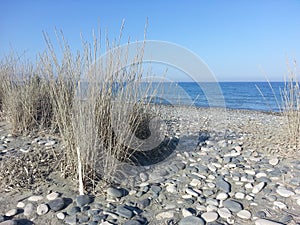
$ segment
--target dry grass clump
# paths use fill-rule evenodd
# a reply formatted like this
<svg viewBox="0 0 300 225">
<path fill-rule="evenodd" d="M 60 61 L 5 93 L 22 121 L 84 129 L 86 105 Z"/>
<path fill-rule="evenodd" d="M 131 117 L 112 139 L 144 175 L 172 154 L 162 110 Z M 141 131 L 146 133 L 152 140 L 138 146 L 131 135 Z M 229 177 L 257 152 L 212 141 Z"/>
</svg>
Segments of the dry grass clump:
<svg viewBox="0 0 300 225">
<path fill-rule="evenodd" d="M 156 112 L 151 110 L 151 96 L 155 95 L 155 88 L 151 87 L 151 82 L 141 85 L 144 72 L 142 66 L 143 46 L 137 47 L 136 55 L 130 56 L 126 47 L 121 48 L 119 43 L 107 44 L 105 57 L 101 57 L 99 40 L 95 38 L 92 46 L 88 43 L 83 41 L 84 52 L 74 54 L 62 35 L 58 35 L 58 41 L 62 51 L 62 57 L 58 54 L 47 35 L 44 36 L 48 47 L 35 64 L 23 63 L 11 56 L 1 65 L 0 78 L 0 104 L 7 119 L 11 124 L 14 132 L 24 134 L 33 132 L 38 133 L 45 130 L 55 132 L 62 139 L 63 147 L 58 164 L 63 177 L 69 177 L 79 181 L 79 191 L 81 195 L 86 190 L 95 186 L 97 180 L 101 179 L 113 183 L 120 164 L 124 161 L 130 161 L 133 153 L 139 150 L 139 143 L 132 145 L 136 138 L 145 139 L 149 136 L 149 121 L 156 116 Z"/>
<path fill-rule="evenodd" d="M 297 77 L 297 66 L 295 62 L 295 65 L 293 69 L 289 69 L 288 72 L 288 79 L 285 83 L 284 89 L 282 91 L 282 98 L 283 104 L 282 111 L 286 119 L 286 124 L 288 129 L 289 137 L 288 135 L 289 139 L 290 146 L 294 151 L 298 151 L 300 147 L 300 86 L 299 81 Z"/>
<path fill-rule="evenodd" d="M 48 85 L 45 79 L 41 78 L 34 67 L 34 66 L 29 63 L 22 63 L 15 59 L 11 56 L 5 63 L 1 65 L 1 86 L 2 96 L 1 100 L 2 104 L 2 109 L 6 117 L 11 124 L 14 133 L 26 133 L 50 128 L 52 121 L 52 108 Z"/>
</svg>

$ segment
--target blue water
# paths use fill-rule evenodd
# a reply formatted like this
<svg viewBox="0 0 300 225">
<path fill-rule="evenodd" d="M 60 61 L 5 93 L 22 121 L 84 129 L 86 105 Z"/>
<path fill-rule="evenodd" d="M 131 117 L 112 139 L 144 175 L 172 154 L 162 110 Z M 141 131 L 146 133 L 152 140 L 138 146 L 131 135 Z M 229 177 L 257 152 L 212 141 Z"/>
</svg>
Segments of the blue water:
<svg viewBox="0 0 300 225">
<path fill-rule="evenodd" d="M 282 106 L 282 99 L 281 94 L 284 89 L 284 82 L 232 82 L 210 83 L 202 83 L 198 84 L 193 82 L 180 82 L 176 84 L 167 83 L 161 84 L 163 92 L 158 92 L 155 101 L 163 104 L 186 105 L 193 105 L 197 107 L 224 107 L 234 109 L 241 109 L 278 112 Z"/>
</svg>

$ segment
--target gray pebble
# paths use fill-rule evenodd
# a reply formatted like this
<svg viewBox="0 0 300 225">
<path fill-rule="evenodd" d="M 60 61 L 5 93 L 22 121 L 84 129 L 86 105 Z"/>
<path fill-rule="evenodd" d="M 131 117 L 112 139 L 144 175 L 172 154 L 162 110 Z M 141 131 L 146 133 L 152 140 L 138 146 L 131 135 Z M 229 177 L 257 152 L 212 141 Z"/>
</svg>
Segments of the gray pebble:
<svg viewBox="0 0 300 225">
<path fill-rule="evenodd" d="M 128 220 L 122 225 L 140 225 L 142 224 L 138 221 L 134 220 Z"/>
<path fill-rule="evenodd" d="M 89 221 L 89 217 L 85 215 L 79 215 L 78 218 L 78 222 L 81 223 L 85 223 Z"/>
<path fill-rule="evenodd" d="M 71 215 L 73 216 L 66 216 L 65 218 L 65 222 L 68 224 L 75 225 L 78 221 L 78 220 L 76 215 Z"/>
<path fill-rule="evenodd" d="M 230 211 L 234 212 L 238 212 L 242 210 L 243 209 L 243 205 L 239 202 L 234 200 L 228 199 L 229 200 L 225 200 L 223 203 L 224 207 L 228 208 Z"/>
<path fill-rule="evenodd" d="M 123 191 L 121 189 L 113 188 L 115 187 L 111 187 L 107 189 L 107 194 L 112 197 L 117 198 L 119 198 L 123 196 Z"/>
<path fill-rule="evenodd" d="M 129 219 L 133 217 L 133 212 L 124 206 L 122 205 L 118 206 L 117 206 L 116 210 L 117 214 L 125 218 Z"/>
<path fill-rule="evenodd" d="M 149 206 L 151 202 L 149 198 L 145 198 L 145 199 L 140 200 L 137 202 L 137 206 L 142 209 L 143 209 Z"/>
<path fill-rule="evenodd" d="M 93 199 L 89 196 L 87 195 L 80 195 L 76 197 L 76 202 L 79 207 L 81 207 L 88 204 L 92 202 Z"/>
<path fill-rule="evenodd" d="M 179 225 L 203 225 L 205 224 L 204 220 L 198 217 L 194 216 L 190 216 L 186 217 L 180 220 L 178 224 Z"/>
<path fill-rule="evenodd" d="M 229 182 L 225 181 L 223 177 L 219 177 L 216 182 L 216 187 L 222 191 L 226 193 L 232 192 L 231 191 L 231 184 Z"/>
<path fill-rule="evenodd" d="M 65 202 L 63 198 L 58 198 L 53 200 L 52 200 L 48 202 L 48 204 L 50 208 L 52 211 L 56 212 L 63 209 L 65 206 Z"/>
<path fill-rule="evenodd" d="M 7 221 L 0 222 L 0 225 L 17 225 L 17 221 L 13 220 L 5 220 Z"/>
<path fill-rule="evenodd" d="M 81 211 L 80 207 L 76 206 L 72 207 L 67 210 L 68 215 L 73 215 L 80 212 Z"/>
</svg>

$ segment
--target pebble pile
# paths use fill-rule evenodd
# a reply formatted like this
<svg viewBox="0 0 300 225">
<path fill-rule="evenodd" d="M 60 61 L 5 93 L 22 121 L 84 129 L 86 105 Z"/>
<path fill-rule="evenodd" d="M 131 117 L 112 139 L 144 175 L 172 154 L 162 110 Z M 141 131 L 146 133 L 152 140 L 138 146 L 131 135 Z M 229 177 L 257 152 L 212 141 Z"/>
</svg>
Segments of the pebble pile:
<svg viewBox="0 0 300 225">
<path fill-rule="evenodd" d="M 43 218 L 49 219 L 49 224 L 115 225 L 119 224 L 130 225 L 176 225 L 227 225 L 231 224 L 244 225 L 300 225 L 300 159 L 290 159 L 282 158 L 275 154 L 270 154 L 264 151 L 265 146 L 270 146 L 270 143 L 262 143 L 261 149 L 245 142 L 247 134 L 233 129 L 216 128 L 206 132 L 199 132 L 197 123 L 191 123 L 195 128 L 185 128 L 186 134 L 184 135 L 176 130 L 175 134 L 180 138 L 180 142 L 176 149 L 170 157 L 160 163 L 142 168 L 131 166 L 134 176 L 129 186 L 127 178 L 121 184 L 103 188 L 98 196 L 86 195 L 77 196 L 54 189 L 50 189 L 45 193 L 33 194 L 17 202 L 14 207 L 7 208 L 4 212 L 0 212 L 0 225 L 28 224 L 45 224 Z M 45 149 L 57 149 L 59 144 L 55 139 L 36 138 L 27 145 L 16 148 L 11 146 L 14 141 L 13 137 L 5 136 L 0 141 L 0 155 L 5 156 L 14 151 L 24 154 L 34 150 L 33 146 L 41 146 Z M 242 117 L 237 119 L 251 123 L 254 119 L 250 114 L 247 118 Z M 181 129 L 188 121 L 178 120 L 175 125 Z M 184 111 L 180 111 L 186 115 Z"/>
<path fill-rule="evenodd" d="M 105 189 L 102 195 L 96 196 L 81 195 L 73 199 L 64 197 L 64 193 L 59 193 L 52 190 L 48 195 L 33 195 L 24 200 L 17 203 L 15 208 L 9 209 L 0 216 L 0 225 L 18 224 L 14 218 L 23 218 L 34 223 L 36 218 L 51 214 L 55 215 L 53 224 L 73 224 L 100 225 L 121 224 L 129 225 L 160 224 L 198 225 L 211 224 L 217 225 L 226 224 L 246 224 L 265 225 L 300 224 L 300 160 L 292 160 L 288 162 L 274 156 L 265 156 L 261 152 L 243 148 L 243 135 L 232 132 L 221 133 L 215 132 L 210 134 L 208 139 L 200 143 L 197 149 L 190 151 L 184 151 L 176 150 L 175 155 L 171 160 L 156 165 L 151 171 L 139 173 L 136 179 L 136 183 L 132 188 L 112 186 Z"/>
</svg>

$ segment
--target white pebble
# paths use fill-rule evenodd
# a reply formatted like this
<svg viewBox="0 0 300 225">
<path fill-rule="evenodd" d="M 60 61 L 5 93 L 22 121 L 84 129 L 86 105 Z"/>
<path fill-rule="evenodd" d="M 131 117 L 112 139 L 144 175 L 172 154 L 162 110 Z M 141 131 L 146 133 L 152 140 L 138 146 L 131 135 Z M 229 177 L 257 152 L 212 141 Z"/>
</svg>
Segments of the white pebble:
<svg viewBox="0 0 300 225">
<path fill-rule="evenodd" d="M 63 220 L 65 219 L 65 214 L 61 212 L 59 213 L 56 214 L 56 215 L 58 219 Z"/>
<path fill-rule="evenodd" d="M 193 190 L 194 189 L 186 188 L 186 193 L 192 196 L 197 197 L 200 195 L 195 191 Z"/>
<path fill-rule="evenodd" d="M 166 191 L 170 193 L 176 193 L 177 192 L 176 188 L 176 184 L 170 184 L 166 187 Z"/>
<path fill-rule="evenodd" d="M 256 174 L 256 177 L 259 178 L 263 177 L 267 177 L 267 174 L 263 172 L 260 172 Z"/>
<path fill-rule="evenodd" d="M 30 197 L 29 196 L 28 201 L 35 202 L 43 200 L 43 196 L 42 196 L 35 195 Z"/>
<path fill-rule="evenodd" d="M 44 215 L 48 213 L 49 209 L 48 205 L 44 204 L 41 204 L 37 206 L 37 214 L 40 215 Z"/>
<path fill-rule="evenodd" d="M 17 204 L 17 208 L 24 208 L 25 207 L 25 203 L 21 202 L 18 202 Z"/>
<path fill-rule="evenodd" d="M 197 179 L 193 179 L 190 183 L 191 186 L 194 187 L 201 185 L 201 181 Z"/>
<path fill-rule="evenodd" d="M 255 194 L 259 193 L 265 186 L 266 185 L 265 182 L 260 182 L 260 183 L 254 186 L 252 190 L 252 193 Z"/>
<path fill-rule="evenodd" d="M 219 208 L 217 211 L 220 217 L 227 219 L 228 218 L 232 216 L 232 215 L 229 209 L 227 208 Z"/>
<path fill-rule="evenodd" d="M 296 194 L 292 191 L 286 189 L 282 187 L 280 187 L 275 191 L 281 196 L 287 198 L 293 195 L 294 195 Z"/>
<path fill-rule="evenodd" d="M 206 212 L 201 215 L 201 216 L 207 223 L 209 222 L 213 222 L 217 220 L 219 216 L 218 213 L 214 212 Z"/>
<path fill-rule="evenodd" d="M 298 198 L 297 203 L 300 207 L 300 199 L 299 200 Z"/>
<path fill-rule="evenodd" d="M 46 143 L 45 144 L 46 147 L 52 146 L 56 144 L 56 141 L 50 141 Z"/>
<path fill-rule="evenodd" d="M 18 212 L 18 210 L 16 209 L 12 209 L 8 211 L 5 213 L 5 216 L 10 217 L 15 216 Z"/>
<path fill-rule="evenodd" d="M 210 188 L 215 188 L 215 184 L 213 183 L 209 183 L 206 185 Z"/>
<path fill-rule="evenodd" d="M 279 201 L 274 201 L 273 205 L 274 203 L 274 206 L 276 206 L 281 209 L 286 209 L 287 208 L 286 204 L 283 203 Z"/>
<path fill-rule="evenodd" d="M 188 210 L 184 208 L 183 207 L 182 212 L 183 217 L 186 217 L 194 215 Z"/>
<path fill-rule="evenodd" d="M 156 215 L 156 219 L 158 220 L 169 219 L 174 217 L 174 212 L 172 211 L 168 211 L 166 212 L 162 212 Z"/>
<path fill-rule="evenodd" d="M 269 160 L 269 164 L 273 166 L 275 166 L 279 163 L 279 159 L 277 158 L 273 158 Z"/>
<path fill-rule="evenodd" d="M 251 175 L 255 175 L 257 173 L 253 170 L 244 170 L 245 173 Z"/>
<path fill-rule="evenodd" d="M 246 183 L 248 184 L 245 184 L 245 188 L 248 189 L 252 189 L 253 187 L 254 186 L 250 183 Z"/>
<path fill-rule="evenodd" d="M 239 217 L 242 219 L 249 220 L 250 219 L 252 215 L 250 211 L 246 210 L 242 210 L 238 212 L 237 215 Z"/>
<path fill-rule="evenodd" d="M 220 193 L 216 196 L 217 201 L 218 200 L 225 200 L 229 197 L 227 193 L 222 193 L 224 192 Z"/>
<path fill-rule="evenodd" d="M 244 199 L 245 198 L 245 194 L 241 192 L 237 192 L 235 195 L 235 198 L 240 199 Z"/>
<path fill-rule="evenodd" d="M 60 194 L 56 192 L 53 192 L 49 194 L 45 197 L 49 200 L 53 200 L 59 197 Z"/>
</svg>

